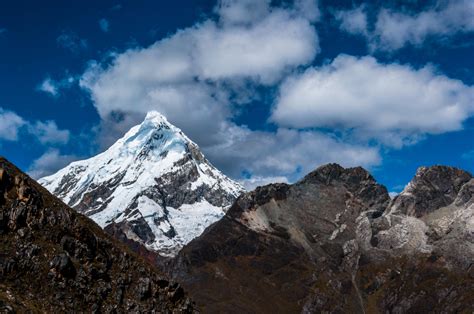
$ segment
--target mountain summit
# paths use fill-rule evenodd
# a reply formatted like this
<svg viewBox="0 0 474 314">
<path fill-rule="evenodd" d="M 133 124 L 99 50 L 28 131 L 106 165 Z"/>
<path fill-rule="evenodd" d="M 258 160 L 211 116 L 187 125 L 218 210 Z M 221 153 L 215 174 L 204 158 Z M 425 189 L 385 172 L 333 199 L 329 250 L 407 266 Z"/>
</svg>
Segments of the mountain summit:
<svg viewBox="0 0 474 314">
<path fill-rule="evenodd" d="M 144 121 L 131 129 L 106 151 L 90 159 L 74 162 L 51 176 L 42 178 L 38 181 L 50 191 L 76 210 L 90 217 L 103 228 L 113 228 L 114 233 L 120 233 L 130 240 L 140 243 L 150 250 L 165 256 L 173 256 L 187 243 L 202 233 L 206 227 L 223 217 L 226 210 L 243 190 L 241 186 L 224 175 L 209 163 L 196 144 L 189 139 L 180 129 L 169 123 L 165 117 L 156 111 L 148 112 Z"/>
</svg>

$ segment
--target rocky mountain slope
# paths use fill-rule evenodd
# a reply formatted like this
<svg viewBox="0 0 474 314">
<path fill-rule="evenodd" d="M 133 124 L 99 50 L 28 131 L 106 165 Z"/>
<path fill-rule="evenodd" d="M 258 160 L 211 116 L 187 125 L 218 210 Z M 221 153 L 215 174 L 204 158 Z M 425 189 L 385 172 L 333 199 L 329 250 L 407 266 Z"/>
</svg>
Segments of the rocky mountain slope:
<svg viewBox="0 0 474 314">
<path fill-rule="evenodd" d="M 38 180 L 42 185 L 73 208 L 88 216 L 118 237 L 143 245 L 148 249 L 165 256 L 173 256 L 184 245 L 202 233 L 206 227 L 223 217 L 225 211 L 243 190 L 241 186 L 225 176 L 207 161 L 197 146 L 177 128 L 169 123 L 166 118 L 157 112 L 149 112 L 142 124 L 134 127 L 106 151 L 87 160 L 73 162 L 55 174 Z"/>
<path fill-rule="evenodd" d="M 106 234 L 93 221 L 74 211 L 0 156 L 0 313 L 27 312 L 108 312 L 122 313 L 129 312 L 149 312 L 153 311 L 162 313 L 181 312 L 193 312 L 193 305 L 179 285 L 171 283 L 143 260 Z"/>
<path fill-rule="evenodd" d="M 469 173 L 449 167 L 420 168 L 415 177 L 400 195 L 391 200 L 385 188 L 377 183 L 369 173 L 361 168 L 345 169 L 333 163 L 319 168 L 294 185 L 272 184 L 242 195 L 234 204 L 223 219 L 210 226 L 202 235 L 188 244 L 171 263 L 170 271 L 188 290 L 194 299 L 206 312 L 253 313 L 388 313 L 431 313 L 472 312 L 474 307 L 474 179 Z"/>
</svg>

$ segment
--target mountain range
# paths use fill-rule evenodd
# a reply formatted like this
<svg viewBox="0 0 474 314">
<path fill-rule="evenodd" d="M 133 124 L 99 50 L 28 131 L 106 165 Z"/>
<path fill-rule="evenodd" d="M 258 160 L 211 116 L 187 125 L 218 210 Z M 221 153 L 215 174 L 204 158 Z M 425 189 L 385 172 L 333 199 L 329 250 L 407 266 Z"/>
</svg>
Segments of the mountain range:
<svg viewBox="0 0 474 314">
<path fill-rule="evenodd" d="M 41 186 L 3 158 L 0 162 L 0 312 L 57 312 L 72 311 L 115 312 L 291 313 L 470 313 L 474 310 L 474 178 L 469 172 L 448 166 L 420 167 L 403 191 L 392 199 L 384 186 L 376 182 L 370 173 L 361 167 L 345 168 L 336 164 L 324 164 L 294 184 L 271 184 L 246 192 L 239 184 L 225 176 L 206 159 L 196 144 L 157 112 L 150 112 L 142 123 L 134 127 L 106 151 L 90 159 L 74 162 L 55 174 L 38 180 Z"/>
<path fill-rule="evenodd" d="M 413 179 L 400 194 L 392 200 L 386 190 L 363 168 L 344 168 L 334 163 L 319 168 L 295 184 L 271 184 L 242 195 L 229 210 L 224 218 L 212 225 L 199 237 L 190 242 L 171 263 L 169 273 L 184 285 L 194 299 L 206 312 L 217 313 L 414 313 L 471 313 L 474 309 L 474 180 L 470 173 L 451 167 L 439 166 L 419 168 Z"/>
</svg>

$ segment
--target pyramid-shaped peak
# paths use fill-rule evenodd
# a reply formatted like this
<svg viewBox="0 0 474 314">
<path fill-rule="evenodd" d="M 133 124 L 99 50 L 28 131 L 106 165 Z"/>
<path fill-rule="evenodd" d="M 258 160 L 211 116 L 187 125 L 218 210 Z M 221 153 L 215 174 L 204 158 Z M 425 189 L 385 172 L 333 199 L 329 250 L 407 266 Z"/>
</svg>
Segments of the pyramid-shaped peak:
<svg viewBox="0 0 474 314">
<path fill-rule="evenodd" d="M 180 129 L 171 124 L 164 115 L 157 111 L 150 111 L 146 114 L 145 118 L 139 126 L 141 130 L 146 130 L 160 128 L 164 127 L 167 129 L 172 129 L 175 131 L 179 132 L 181 130 Z"/>
<path fill-rule="evenodd" d="M 182 247 L 201 233 L 209 225 L 222 217 L 227 209 L 242 191 L 241 186 L 224 175 L 205 159 L 198 146 L 194 143 L 178 128 L 174 126 L 158 111 L 150 111 L 143 122 L 133 127 L 120 139 L 104 152 L 87 160 L 77 161 L 52 175 L 41 179 L 40 183 L 76 210 L 89 216 L 102 227 L 118 228 L 134 241 L 138 241 L 147 248 L 165 255 L 173 255 Z"/>
<path fill-rule="evenodd" d="M 376 183 L 375 180 L 368 171 L 361 167 L 344 168 L 340 165 L 336 163 L 330 163 L 318 167 L 318 168 L 304 177 L 302 181 L 303 182 L 313 181 L 316 180 L 320 182 L 329 182 L 333 180 L 354 184 L 359 184 L 364 181 L 368 180 Z"/>
<path fill-rule="evenodd" d="M 169 123 L 166 117 L 159 112 L 155 110 L 152 110 L 147 113 L 145 118 L 144 121 L 148 121 L 158 123 L 163 123 L 161 122 Z"/>
<path fill-rule="evenodd" d="M 181 130 L 181 129 L 172 124 L 168 120 L 164 115 L 157 111 L 153 110 L 148 112 L 143 122 L 136 126 L 137 129 L 132 128 L 125 136 L 126 139 L 131 136 L 134 137 L 138 135 L 145 135 L 143 134 L 153 135 L 157 129 L 161 132 L 165 130 L 171 134 L 173 134 L 173 137 L 180 138 L 186 142 L 192 142 Z"/>
</svg>

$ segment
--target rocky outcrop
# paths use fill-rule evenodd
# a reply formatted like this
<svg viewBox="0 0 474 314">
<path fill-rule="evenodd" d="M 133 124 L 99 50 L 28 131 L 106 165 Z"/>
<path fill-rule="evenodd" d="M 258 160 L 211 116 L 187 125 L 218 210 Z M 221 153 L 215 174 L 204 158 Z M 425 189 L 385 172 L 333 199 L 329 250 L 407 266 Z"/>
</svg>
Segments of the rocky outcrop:
<svg viewBox="0 0 474 314">
<path fill-rule="evenodd" d="M 92 312 L 96 313 L 155 312 L 165 313 L 180 312 L 193 313 L 193 304 L 186 296 L 182 287 L 169 281 L 143 260 L 117 241 L 108 236 L 94 222 L 71 209 L 0 156 L 0 313 L 29 312 Z"/>
<path fill-rule="evenodd" d="M 425 253 L 443 257 L 449 268 L 455 268 L 466 271 L 470 271 L 474 257 L 474 180 L 471 174 L 456 168 L 440 166 L 420 167 L 413 179 L 406 187 L 392 202 L 383 215 L 371 223 L 370 244 L 365 248 L 373 251 L 406 254 Z M 361 242 L 368 243 L 367 236 Z"/>
<path fill-rule="evenodd" d="M 272 184 L 242 195 L 234 204 L 223 219 L 209 227 L 201 236 L 187 245 L 169 266 L 170 273 L 184 285 L 198 303 L 208 312 L 249 312 L 253 313 L 290 312 L 367 313 L 390 312 L 394 313 L 467 312 L 474 310 L 473 224 L 474 220 L 473 178 L 469 173 L 449 167 L 420 168 L 413 180 L 399 196 L 391 201 L 385 188 L 377 183 L 369 173 L 361 168 L 345 169 L 333 163 L 319 168 L 294 185 Z"/>
<path fill-rule="evenodd" d="M 391 207 L 392 212 L 397 212 L 411 216 L 422 217 L 440 208 L 452 204 L 457 196 L 460 190 L 472 177 L 470 174 L 462 170 L 451 167 L 437 166 L 431 167 L 423 167 L 419 168 L 414 178 L 400 194 L 395 199 Z"/>
</svg>

